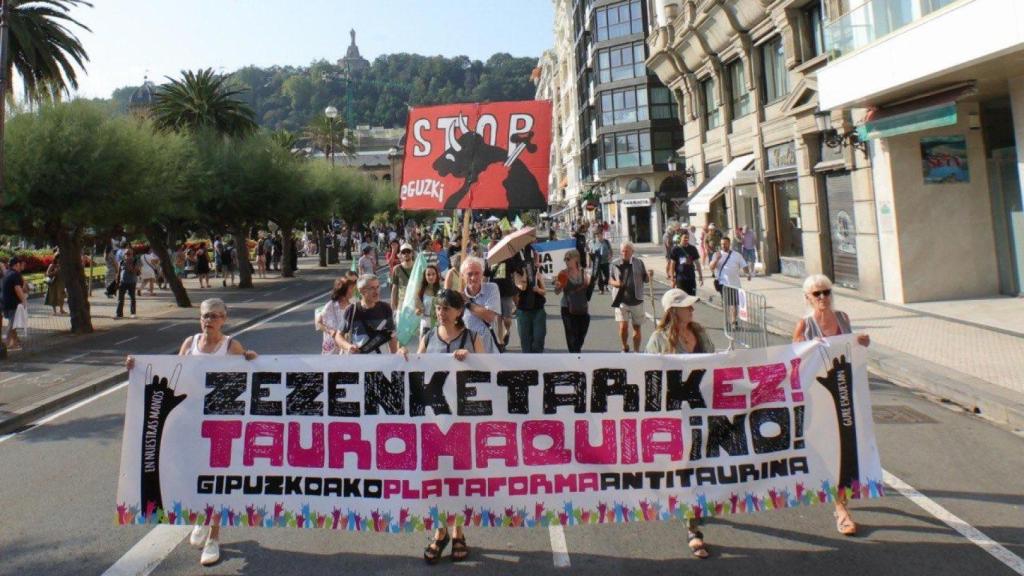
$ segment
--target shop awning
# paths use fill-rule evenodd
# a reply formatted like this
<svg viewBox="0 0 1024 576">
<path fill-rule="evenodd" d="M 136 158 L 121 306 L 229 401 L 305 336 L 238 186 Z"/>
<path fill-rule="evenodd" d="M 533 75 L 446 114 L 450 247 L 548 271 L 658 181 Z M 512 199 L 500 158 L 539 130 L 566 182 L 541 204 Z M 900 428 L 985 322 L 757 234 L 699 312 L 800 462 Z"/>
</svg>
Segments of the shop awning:
<svg viewBox="0 0 1024 576">
<path fill-rule="evenodd" d="M 731 185 L 738 172 L 749 167 L 754 158 L 753 154 L 735 158 L 720 172 L 701 187 L 688 201 L 688 212 L 693 213 L 706 213 L 710 211 L 710 205 L 727 186 Z"/>
<path fill-rule="evenodd" d="M 962 85 L 919 98 L 872 110 L 866 119 L 857 129 L 857 135 L 862 140 L 885 138 L 940 127 L 955 125 L 957 121 L 957 100 L 976 93 L 975 86 L 971 85 Z"/>
</svg>

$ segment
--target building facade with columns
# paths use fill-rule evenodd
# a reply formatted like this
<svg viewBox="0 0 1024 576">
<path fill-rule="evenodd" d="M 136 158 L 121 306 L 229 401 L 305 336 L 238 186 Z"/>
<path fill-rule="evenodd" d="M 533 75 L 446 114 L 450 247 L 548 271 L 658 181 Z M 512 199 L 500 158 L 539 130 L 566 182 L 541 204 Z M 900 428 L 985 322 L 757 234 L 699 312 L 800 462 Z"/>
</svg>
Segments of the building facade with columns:
<svg viewBox="0 0 1024 576">
<path fill-rule="evenodd" d="M 731 234 L 740 226 L 753 228 L 757 238 L 758 268 L 799 278 L 811 273 L 825 273 L 837 284 L 852 288 L 871 298 L 883 295 L 870 159 L 863 149 L 824 136 L 815 119 L 818 108 L 817 72 L 829 62 L 825 44 L 823 7 L 821 0 L 652 0 L 657 26 L 648 41 L 650 54 L 646 63 L 671 90 L 680 102 L 685 144 L 678 150 L 695 181 L 686 207 L 691 224 L 713 223 Z M 845 125 L 848 116 L 837 112 L 833 120 L 836 126 Z"/>
<path fill-rule="evenodd" d="M 1024 283 L 1024 143 L 1024 92 L 1024 21 L 1019 0 L 905 0 L 900 2 L 825 0 L 828 23 L 825 29 L 831 61 L 817 73 L 819 104 L 834 121 L 852 115 L 855 125 L 838 125 L 832 137 L 865 143 L 873 161 L 872 193 L 876 200 L 872 216 L 878 225 L 885 300 L 896 302 L 915 302 L 1021 294 Z"/>
</svg>

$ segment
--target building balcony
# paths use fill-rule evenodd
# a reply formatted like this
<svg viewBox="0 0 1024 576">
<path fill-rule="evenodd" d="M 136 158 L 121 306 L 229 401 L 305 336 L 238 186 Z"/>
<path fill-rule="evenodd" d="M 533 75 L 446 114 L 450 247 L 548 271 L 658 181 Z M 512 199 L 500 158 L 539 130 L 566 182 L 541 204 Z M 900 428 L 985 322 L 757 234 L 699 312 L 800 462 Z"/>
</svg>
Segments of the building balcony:
<svg viewBox="0 0 1024 576">
<path fill-rule="evenodd" d="M 898 101 L 967 81 L 977 81 L 981 95 L 1005 92 L 1006 79 L 1024 75 L 1024 20 L 1020 0 L 870 0 L 827 25 L 827 44 L 832 61 L 817 72 L 819 104 L 822 109 L 869 107 Z"/>
</svg>

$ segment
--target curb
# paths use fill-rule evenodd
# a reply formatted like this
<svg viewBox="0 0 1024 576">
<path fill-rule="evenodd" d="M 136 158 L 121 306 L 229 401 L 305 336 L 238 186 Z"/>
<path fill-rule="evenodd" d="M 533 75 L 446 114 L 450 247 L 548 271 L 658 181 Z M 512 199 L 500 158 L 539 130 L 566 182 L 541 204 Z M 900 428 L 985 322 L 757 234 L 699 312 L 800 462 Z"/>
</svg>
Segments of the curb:
<svg viewBox="0 0 1024 576">
<path fill-rule="evenodd" d="M 127 372 L 121 368 L 111 375 L 100 377 L 46 399 L 16 410 L 6 417 L 0 420 L 0 435 L 4 435 L 19 432 L 32 427 L 33 422 L 54 412 L 94 395 L 109 390 L 127 379 Z M 311 298 L 323 292 L 322 290 L 316 290 L 305 294 L 301 297 L 268 310 L 250 319 L 235 326 L 235 330 L 243 330 L 268 318 L 284 310 L 298 302 Z"/>
<path fill-rule="evenodd" d="M 903 388 L 923 393 L 939 403 L 952 403 L 971 413 L 998 424 L 1024 430 L 1024 403 L 1000 387 L 978 378 L 955 370 L 937 366 L 915 357 L 872 342 L 871 349 L 872 353 L 868 355 L 868 370 L 870 375 L 883 379 Z M 795 319 L 789 320 L 775 314 L 766 314 L 767 332 L 790 339 Z M 719 311 L 722 307 L 701 296 L 701 302 Z M 654 280 L 664 286 L 668 286 L 663 281 Z"/>
</svg>

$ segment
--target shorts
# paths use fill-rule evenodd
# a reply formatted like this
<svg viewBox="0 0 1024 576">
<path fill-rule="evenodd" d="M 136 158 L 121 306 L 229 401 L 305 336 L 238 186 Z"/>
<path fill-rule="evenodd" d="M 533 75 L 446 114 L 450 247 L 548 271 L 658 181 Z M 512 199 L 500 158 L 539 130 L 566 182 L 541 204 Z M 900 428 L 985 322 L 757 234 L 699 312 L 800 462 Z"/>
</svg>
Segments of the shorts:
<svg viewBox="0 0 1024 576">
<path fill-rule="evenodd" d="M 510 319 L 515 318 L 516 308 L 515 302 L 513 297 L 503 297 L 500 299 L 501 307 L 501 318 Z"/>
<path fill-rule="evenodd" d="M 639 304 L 633 305 L 620 304 L 615 310 L 614 314 L 616 322 L 622 322 L 629 321 L 632 325 L 637 326 L 641 325 L 645 319 L 643 302 Z"/>
<path fill-rule="evenodd" d="M 741 248 L 741 254 L 752 268 L 756 260 L 756 252 L 754 248 Z"/>
</svg>

